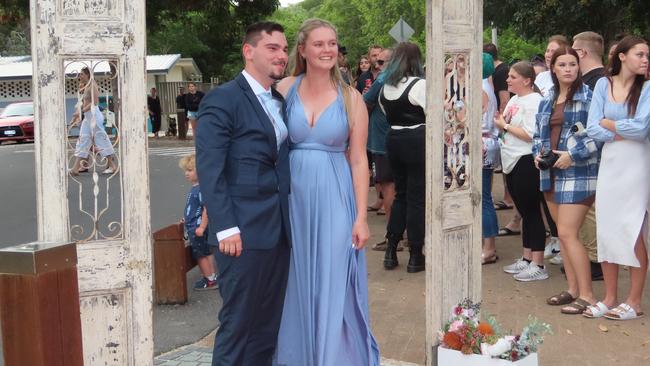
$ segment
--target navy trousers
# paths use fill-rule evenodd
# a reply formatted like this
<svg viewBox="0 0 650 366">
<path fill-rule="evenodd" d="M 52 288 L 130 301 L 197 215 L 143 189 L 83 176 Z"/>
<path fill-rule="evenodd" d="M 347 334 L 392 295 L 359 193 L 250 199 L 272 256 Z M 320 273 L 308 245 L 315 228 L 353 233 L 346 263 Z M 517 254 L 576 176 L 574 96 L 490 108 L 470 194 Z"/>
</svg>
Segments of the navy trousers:
<svg viewBox="0 0 650 366">
<path fill-rule="evenodd" d="M 273 248 L 266 250 L 244 250 L 239 258 L 226 256 L 217 251 L 215 256 L 219 270 L 218 282 L 223 303 L 219 316 L 220 325 L 215 338 L 212 366 L 240 366 L 247 365 L 263 366 L 270 365 L 277 343 L 277 339 L 282 313 L 289 269 L 290 249 L 287 245 L 280 244 Z"/>
</svg>

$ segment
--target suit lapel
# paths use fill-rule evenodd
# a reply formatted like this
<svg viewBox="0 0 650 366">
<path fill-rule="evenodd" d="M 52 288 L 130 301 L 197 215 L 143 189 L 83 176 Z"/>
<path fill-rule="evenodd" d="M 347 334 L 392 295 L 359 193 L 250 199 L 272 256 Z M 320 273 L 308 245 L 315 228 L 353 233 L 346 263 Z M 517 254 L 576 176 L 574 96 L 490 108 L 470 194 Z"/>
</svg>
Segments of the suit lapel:
<svg viewBox="0 0 650 366">
<path fill-rule="evenodd" d="M 277 159 L 277 142 L 273 123 L 261 104 L 261 103 L 257 97 L 253 92 L 245 77 L 240 73 L 237 78 L 237 81 L 244 92 L 244 94 L 248 100 L 257 116 L 257 120 L 263 128 L 272 147 L 273 157 Z"/>
</svg>

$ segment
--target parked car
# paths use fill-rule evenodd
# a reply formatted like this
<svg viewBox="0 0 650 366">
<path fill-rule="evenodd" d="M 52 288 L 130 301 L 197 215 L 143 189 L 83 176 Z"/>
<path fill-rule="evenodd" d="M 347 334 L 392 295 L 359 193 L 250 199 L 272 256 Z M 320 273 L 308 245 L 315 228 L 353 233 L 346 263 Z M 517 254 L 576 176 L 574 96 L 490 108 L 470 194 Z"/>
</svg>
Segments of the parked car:
<svg viewBox="0 0 650 366">
<path fill-rule="evenodd" d="M 11 140 L 21 142 L 34 139 L 34 117 L 33 102 L 20 102 L 7 105 L 0 115 L 0 141 L 9 141 Z"/>
</svg>

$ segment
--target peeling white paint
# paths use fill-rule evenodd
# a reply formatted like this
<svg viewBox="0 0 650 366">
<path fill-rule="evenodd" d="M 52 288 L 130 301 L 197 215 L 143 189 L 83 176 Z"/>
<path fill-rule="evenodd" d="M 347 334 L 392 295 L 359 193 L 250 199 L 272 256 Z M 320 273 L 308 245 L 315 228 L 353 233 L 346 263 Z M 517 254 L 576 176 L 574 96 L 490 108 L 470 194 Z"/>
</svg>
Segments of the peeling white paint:
<svg viewBox="0 0 650 366">
<path fill-rule="evenodd" d="M 72 59 L 116 60 L 120 95 L 119 107 L 120 121 L 119 161 L 121 182 L 122 232 L 121 240 L 91 241 L 77 245 L 78 259 L 78 275 L 83 338 L 84 361 L 86 365 L 148 366 L 153 364 L 151 233 L 150 227 L 147 140 L 144 128 L 146 118 L 145 29 L 145 0 L 38 0 L 31 4 L 33 62 L 35 114 L 38 240 L 61 241 L 71 238 L 67 194 L 66 128 L 64 103 L 65 93 L 64 61 Z"/>
</svg>

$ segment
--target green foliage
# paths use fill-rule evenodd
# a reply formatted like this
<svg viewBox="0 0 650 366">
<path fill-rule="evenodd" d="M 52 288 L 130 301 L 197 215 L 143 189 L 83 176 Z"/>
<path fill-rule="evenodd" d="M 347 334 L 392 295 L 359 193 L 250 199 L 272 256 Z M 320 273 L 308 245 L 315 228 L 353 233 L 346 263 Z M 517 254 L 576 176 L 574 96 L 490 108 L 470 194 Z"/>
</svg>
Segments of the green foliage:
<svg viewBox="0 0 650 366">
<path fill-rule="evenodd" d="M 304 20 L 315 17 L 325 19 L 333 23 L 337 29 L 340 43 L 345 46 L 348 52 L 347 58 L 351 66 L 355 65 L 360 56 L 367 53 L 368 46 L 376 44 L 386 47 L 393 46 L 396 42 L 389 36 L 388 32 L 401 16 L 416 31 L 410 41 L 417 43 L 424 52 L 425 46 L 425 0 L 388 0 L 381 3 L 369 0 L 307 0 L 289 7 L 277 9 L 272 18 L 285 26 L 287 37 L 291 46 L 295 41 L 295 34 Z"/>
<path fill-rule="evenodd" d="M 232 78 L 242 69 L 243 63 L 240 55 L 241 43 L 246 27 L 271 15 L 279 5 L 279 0 L 234 1 L 230 0 L 164 0 L 158 1 L 148 0 L 147 8 L 148 53 L 181 53 L 183 57 L 193 57 L 203 74 L 204 80 L 214 76 L 224 80 Z"/>
<path fill-rule="evenodd" d="M 499 58 L 506 63 L 516 60 L 530 60 L 533 55 L 538 54 L 543 54 L 545 50 L 546 44 L 545 40 L 535 39 L 526 39 L 518 35 L 515 31 L 513 27 L 509 27 L 498 32 L 498 42 Z M 485 44 L 491 42 L 491 28 L 487 28 L 483 33 L 483 40 Z"/>
<path fill-rule="evenodd" d="M 277 9 L 269 19 L 281 24 L 284 28 L 286 37 L 291 47 L 295 42 L 297 33 L 303 21 L 311 17 L 311 12 L 303 7 L 301 3 Z"/>
<path fill-rule="evenodd" d="M 26 55 L 31 53 L 30 42 L 29 7 L 29 2 L 22 0 L 4 0 L 0 6 L 0 56 L 19 56 Z"/>
<path fill-rule="evenodd" d="M 159 54 L 180 53 L 184 55 L 192 55 L 205 53 L 209 52 L 210 47 L 203 42 L 201 35 L 203 26 L 206 22 L 206 17 L 204 13 L 196 11 L 190 11 L 175 17 L 170 16 L 169 11 L 165 11 L 160 14 L 159 21 L 159 31 L 151 33 L 148 38 L 148 48 L 150 53 L 154 54 L 159 53 Z"/>
<path fill-rule="evenodd" d="M 644 0 L 605 0 L 597 1 L 589 0 L 569 1 L 547 0 L 484 0 L 484 25 L 494 21 L 497 26 L 505 28 L 511 26 L 515 32 L 526 37 L 535 37 L 544 39 L 553 34 L 561 34 L 572 36 L 582 31 L 589 30 L 600 33 L 608 43 L 619 33 L 624 32 L 650 35 L 650 19 L 647 15 L 650 11 L 650 1 Z"/>
<path fill-rule="evenodd" d="M 6 38 L 4 42 L 3 50 L 0 55 L 5 56 L 18 56 L 27 55 L 31 53 L 30 43 L 28 34 L 26 34 L 22 31 L 12 30 Z"/>
</svg>

